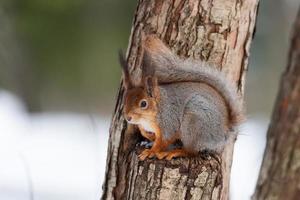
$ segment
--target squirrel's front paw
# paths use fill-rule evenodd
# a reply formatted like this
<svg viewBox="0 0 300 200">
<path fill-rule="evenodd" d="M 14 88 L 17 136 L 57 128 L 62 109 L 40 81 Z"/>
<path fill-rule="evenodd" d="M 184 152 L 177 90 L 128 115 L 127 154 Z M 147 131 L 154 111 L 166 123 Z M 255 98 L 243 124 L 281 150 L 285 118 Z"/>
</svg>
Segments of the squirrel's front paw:
<svg viewBox="0 0 300 200">
<path fill-rule="evenodd" d="M 161 160 L 161 159 L 172 160 L 172 159 L 177 157 L 177 154 L 175 154 L 171 151 L 172 152 L 162 152 L 156 153 L 156 157 Z"/>
<path fill-rule="evenodd" d="M 163 159 L 167 156 L 168 156 L 169 153 L 167 152 L 158 152 L 157 151 L 156 156 L 159 160 Z"/>
<path fill-rule="evenodd" d="M 142 159 L 142 161 L 146 159 L 147 157 L 150 158 L 151 158 L 155 156 L 155 152 L 153 150 L 149 149 L 146 149 L 142 151 L 142 153 L 138 156 L 141 161 Z"/>
</svg>

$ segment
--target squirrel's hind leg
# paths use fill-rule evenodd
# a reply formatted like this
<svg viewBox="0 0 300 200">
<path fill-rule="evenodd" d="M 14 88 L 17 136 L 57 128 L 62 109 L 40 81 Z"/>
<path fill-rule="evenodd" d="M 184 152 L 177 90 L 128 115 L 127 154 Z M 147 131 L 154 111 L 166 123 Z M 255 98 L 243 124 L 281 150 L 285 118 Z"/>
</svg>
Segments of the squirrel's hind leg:
<svg viewBox="0 0 300 200">
<path fill-rule="evenodd" d="M 225 138 L 226 131 L 221 126 L 226 122 L 223 122 L 219 112 L 215 110 L 212 106 L 204 104 L 202 109 L 202 107 L 192 110 L 188 110 L 184 113 L 183 120 L 181 126 L 182 137 L 181 138 L 183 144 L 183 148 L 184 148 L 192 152 L 198 152 L 204 150 L 215 151 L 219 151 L 219 149 L 222 149 L 226 141 L 226 136 Z"/>
</svg>

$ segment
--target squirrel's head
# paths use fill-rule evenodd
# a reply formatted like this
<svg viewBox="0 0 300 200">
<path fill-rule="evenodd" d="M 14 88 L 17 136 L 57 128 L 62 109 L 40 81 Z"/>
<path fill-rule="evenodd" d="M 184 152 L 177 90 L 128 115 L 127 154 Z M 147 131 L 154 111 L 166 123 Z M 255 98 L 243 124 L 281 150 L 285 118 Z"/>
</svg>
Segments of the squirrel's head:
<svg viewBox="0 0 300 200">
<path fill-rule="evenodd" d="M 125 89 L 124 94 L 124 116 L 128 123 L 134 124 L 138 124 L 142 125 L 154 123 L 156 118 L 158 107 L 157 109 L 157 104 L 159 97 L 159 89 L 157 79 L 154 75 L 147 71 L 143 69 L 142 72 L 142 78 L 139 84 L 134 84 L 130 76 L 127 63 L 122 53 L 119 54 L 120 63 L 122 67 L 123 80 L 123 84 Z M 143 58 L 142 65 L 144 69 L 147 65 L 146 58 Z"/>
</svg>

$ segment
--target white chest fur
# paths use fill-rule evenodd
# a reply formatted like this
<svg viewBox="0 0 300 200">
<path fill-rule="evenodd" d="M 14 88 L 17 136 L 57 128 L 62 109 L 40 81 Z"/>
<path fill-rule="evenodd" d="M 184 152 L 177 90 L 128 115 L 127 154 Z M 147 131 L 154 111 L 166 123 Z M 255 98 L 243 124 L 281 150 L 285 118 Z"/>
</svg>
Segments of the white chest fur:
<svg viewBox="0 0 300 200">
<path fill-rule="evenodd" d="M 143 119 L 139 121 L 139 125 L 144 129 L 149 132 L 153 132 L 154 134 L 155 131 L 150 122 L 149 124 L 149 121 L 143 120 Z"/>
</svg>

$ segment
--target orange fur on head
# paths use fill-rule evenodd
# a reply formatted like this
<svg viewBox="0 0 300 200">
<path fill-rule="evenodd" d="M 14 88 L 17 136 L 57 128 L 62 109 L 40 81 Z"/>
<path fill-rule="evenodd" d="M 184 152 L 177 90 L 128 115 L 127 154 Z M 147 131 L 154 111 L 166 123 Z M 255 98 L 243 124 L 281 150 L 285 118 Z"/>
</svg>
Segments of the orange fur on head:
<svg viewBox="0 0 300 200">
<path fill-rule="evenodd" d="M 145 126 L 144 129 L 151 132 L 152 130 L 152 123 L 155 124 L 156 122 L 156 116 L 158 111 L 157 104 L 155 97 L 153 97 L 149 96 L 147 92 L 144 88 L 140 87 L 136 87 L 125 91 L 124 106 L 124 113 L 125 117 L 128 122 L 133 124 Z M 146 107 L 142 107 L 142 101 L 146 102 Z"/>
</svg>

